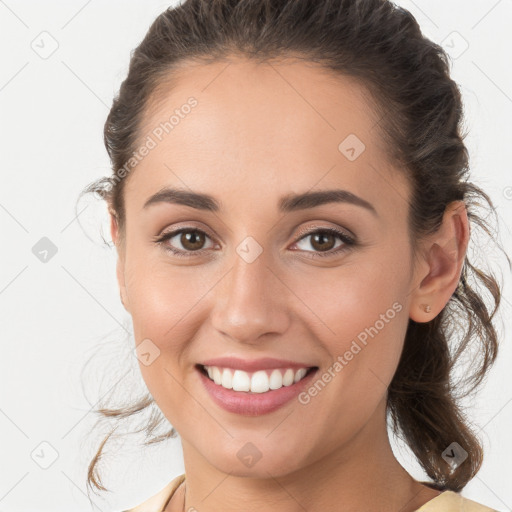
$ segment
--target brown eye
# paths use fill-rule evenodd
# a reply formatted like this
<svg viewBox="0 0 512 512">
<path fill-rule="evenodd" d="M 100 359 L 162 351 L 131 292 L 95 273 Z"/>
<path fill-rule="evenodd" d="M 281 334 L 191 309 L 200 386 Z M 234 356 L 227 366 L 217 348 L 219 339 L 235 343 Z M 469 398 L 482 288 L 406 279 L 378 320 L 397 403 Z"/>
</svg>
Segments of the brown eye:
<svg viewBox="0 0 512 512">
<path fill-rule="evenodd" d="M 317 229 L 303 235 L 295 245 L 301 250 L 306 253 L 310 253 L 310 257 L 323 257 L 334 256 L 351 248 L 351 246 L 355 246 L 356 242 L 354 238 L 346 233 L 340 230 L 332 228 L 327 228 L 323 229 Z M 313 250 L 308 249 L 308 244 Z M 338 240 L 339 244 L 335 245 Z M 301 248 L 300 244 L 304 244 Z"/>
<path fill-rule="evenodd" d="M 201 249 L 204 244 L 205 240 L 205 234 L 201 232 L 197 231 L 186 231 L 182 232 L 179 240 L 185 250 L 196 251 Z"/>
<path fill-rule="evenodd" d="M 178 230 L 166 233 L 156 240 L 156 243 L 161 244 L 165 249 L 178 256 L 192 255 L 194 252 L 199 253 L 203 252 L 206 240 L 211 238 L 207 234 L 200 230 L 195 228 L 183 228 Z"/>
<path fill-rule="evenodd" d="M 356 245 L 356 240 L 343 231 L 335 229 L 326 228 L 324 229 L 317 229 L 303 235 L 295 245 L 298 246 L 305 243 L 308 238 L 310 239 L 309 245 L 310 249 L 306 247 L 299 247 L 300 250 L 306 253 L 310 253 L 310 257 L 334 256 Z M 155 240 L 156 243 L 162 245 L 164 249 L 179 257 L 185 257 L 205 253 L 208 247 L 204 247 L 207 239 L 211 240 L 211 237 L 201 230 L 194 228 L 189 228 L 185 227 L 171 232 L 165 233 Z M 338 246 L 335 241 L 339 242 Z"/>
<path fill-rule="evenodd" d="M 311 235 L 311 245 L 317 250 L 322 251 L 329 250 L 334 248 L 335 242 L 335 238 L 336 238 L 333 234 L 324 232 L 318 232 Z"/>
</svg>

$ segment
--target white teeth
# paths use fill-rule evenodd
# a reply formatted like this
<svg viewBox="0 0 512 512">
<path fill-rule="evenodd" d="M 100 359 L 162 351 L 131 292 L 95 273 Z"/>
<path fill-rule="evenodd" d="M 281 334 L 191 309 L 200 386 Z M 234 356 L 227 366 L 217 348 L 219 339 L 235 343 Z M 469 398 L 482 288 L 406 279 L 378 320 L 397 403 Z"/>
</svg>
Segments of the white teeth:
<svg viewBox="0 0 512 512">
<path fill-rule="evenodd" d="M 239 370 L 235 370 L 233 376 L 233 387 L 232 385 L 234 391 L 250 391 L 250 380 L 249 376 L 246 372 Z M 231 372 L 227 369 L 224 369 L 224 371 Z"/>
<path fill-rule="evenodd" d="M 254 373 L 251 378 L 251 387 L 250 385 L 251 392 L 261 393 L 265 392 L 269 390 L 269 378 L 266 372 L 262 370 Z"/>
<path fill-rule="evenodd" d="M 294 371 L 291 369 L 287 369 L 283 377 L 283 385 L 286 386 L 290 386 L 292 383 L 293 385 L 294 377 Z"/>
<path fill-rule="evenodd" d="M 222 377 L 221 378 L 221 373 L 218 367 L 213 367 L 213 379 L 216 384 L 221 385 Z"/>
<path fill-rule="evenodd" d="M 224 388 L 231 389 L 232 389 L 233 386 L 232 381 L 232 374 L 228 369 L 224 369 L 222 373 L 222 379 L 221 384 Z"/>
<path fill-rule="evenodd" d="M 277 369 L 276 369 L 271 372 L 269 387 L 273 390 L 281 388 L 283 385 L 283 380 L 281 372 Z"/>
<path fill-rule="evenodd" d="M 289 386 L 301 380 L 307 374 L 307 368 L 301 368 L 295 371 L 290 368 L 284 370 L 275 369 L 268 373 L 264 370 L 257 371 L 251 374 L 241 370 L 235 370 L 227 368 L 221 368 L 213 366 L 204 366 L 209 378 L 222 387 L 236 391 L 240 391 L 258 393 L 262 393 L 279 389 L 284 386 Z"/>
<path fill-rule="evenodd" d="M 300 369 L 296 371 L 298 372 L 295 373 L 294 382 L 295 383 L 302 379 L 305 375 L 307 373 L 307 369 L 303 368 Z"/>
</svg>

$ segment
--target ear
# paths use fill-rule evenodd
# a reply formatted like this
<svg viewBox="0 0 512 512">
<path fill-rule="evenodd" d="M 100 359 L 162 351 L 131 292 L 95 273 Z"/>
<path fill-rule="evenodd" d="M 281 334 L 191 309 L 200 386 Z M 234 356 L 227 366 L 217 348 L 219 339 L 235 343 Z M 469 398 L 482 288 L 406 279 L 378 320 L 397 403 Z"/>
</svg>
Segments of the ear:
<svg viewBox="0 0 512 512">
<path fill-rule="evenodd" d="M 125 283 L 125 262 L 124 245 L 121 241 L 117 216 L 113 211 L 109 209 L 110 221 L 110 228 L 112 240 L 116 246 L 118 257 L 116 267 L 116 275 L 119 287 L 121 301 L 125 309 L 130 313 Z"/>
<path fill-rule="evenodd" d="M 428 322 L 438 315 L 450 299 L 457 287 L 465 257 L 470 234 L 470 230 L 465 203 L 461 201 L 454 201 L 446 207 L 441 225 L 437 231 L 422 242 L 421 261 L 417 267 L 414 281 L 416 285 L 411 294 L 411 307 L 409 315 L 411 319 L 417 322 Z"/>
</svg>

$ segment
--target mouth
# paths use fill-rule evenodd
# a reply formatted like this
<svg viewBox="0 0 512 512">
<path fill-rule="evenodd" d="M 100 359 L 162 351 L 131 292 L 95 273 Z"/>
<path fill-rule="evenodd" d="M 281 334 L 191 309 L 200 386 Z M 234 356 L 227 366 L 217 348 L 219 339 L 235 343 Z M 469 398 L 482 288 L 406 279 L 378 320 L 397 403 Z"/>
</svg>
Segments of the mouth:
<svg viewBox="0 0 512 512">
<path fill-rule="evenodd" d="M 294 399 L 309 385 L 319 369 L 318 366 L 309 367 L 295 364 L 295 368 L 290 368 L 287 363 L 284 367 L 276 368 L 269 367 L 250 372 L 232 368 L 197 364 L 196 370 L 205 391 L 215 404 L 229 413 L 246 416 L 260 416 L 274 412 L 288 404 L 294 403 Z"/>
<path fill-rule="evenodd" d="M 285 387 L 290 387 L 302 381 L 318 370 L 317 366 L 294 368 L 275 368 L 248 372 L 238 369 L 223 367 L 197 364 L 196 369 L 206 378 L 220 388 L 247 395 L 271 393 Z"/>
</svg>

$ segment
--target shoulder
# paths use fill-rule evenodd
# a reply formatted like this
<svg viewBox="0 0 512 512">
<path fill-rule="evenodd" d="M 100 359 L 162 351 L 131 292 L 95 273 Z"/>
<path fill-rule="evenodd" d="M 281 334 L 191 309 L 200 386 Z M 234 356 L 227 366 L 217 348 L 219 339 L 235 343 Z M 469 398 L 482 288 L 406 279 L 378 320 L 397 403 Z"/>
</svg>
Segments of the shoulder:
<svg viewBox="0 0 512 512">
<path fill-rule="evenodd" d="M 461 511 L 468 512 L 499 512 L 494 509 L 488 507 L 471 500 L 463 497 L 458 493 L 451 491 L 445 491 L 422 506 L 415 512 L 457 512 Z"/>
<path fill-rule="evenodd" d="M 176 490 L 185 478 L 185 474 L 181 474 L 175 478 L 156 494 L 151 497 L 147 500 L 132 508 L 122 512 L 162 512 L 164 508 Z"/>
</svg>

